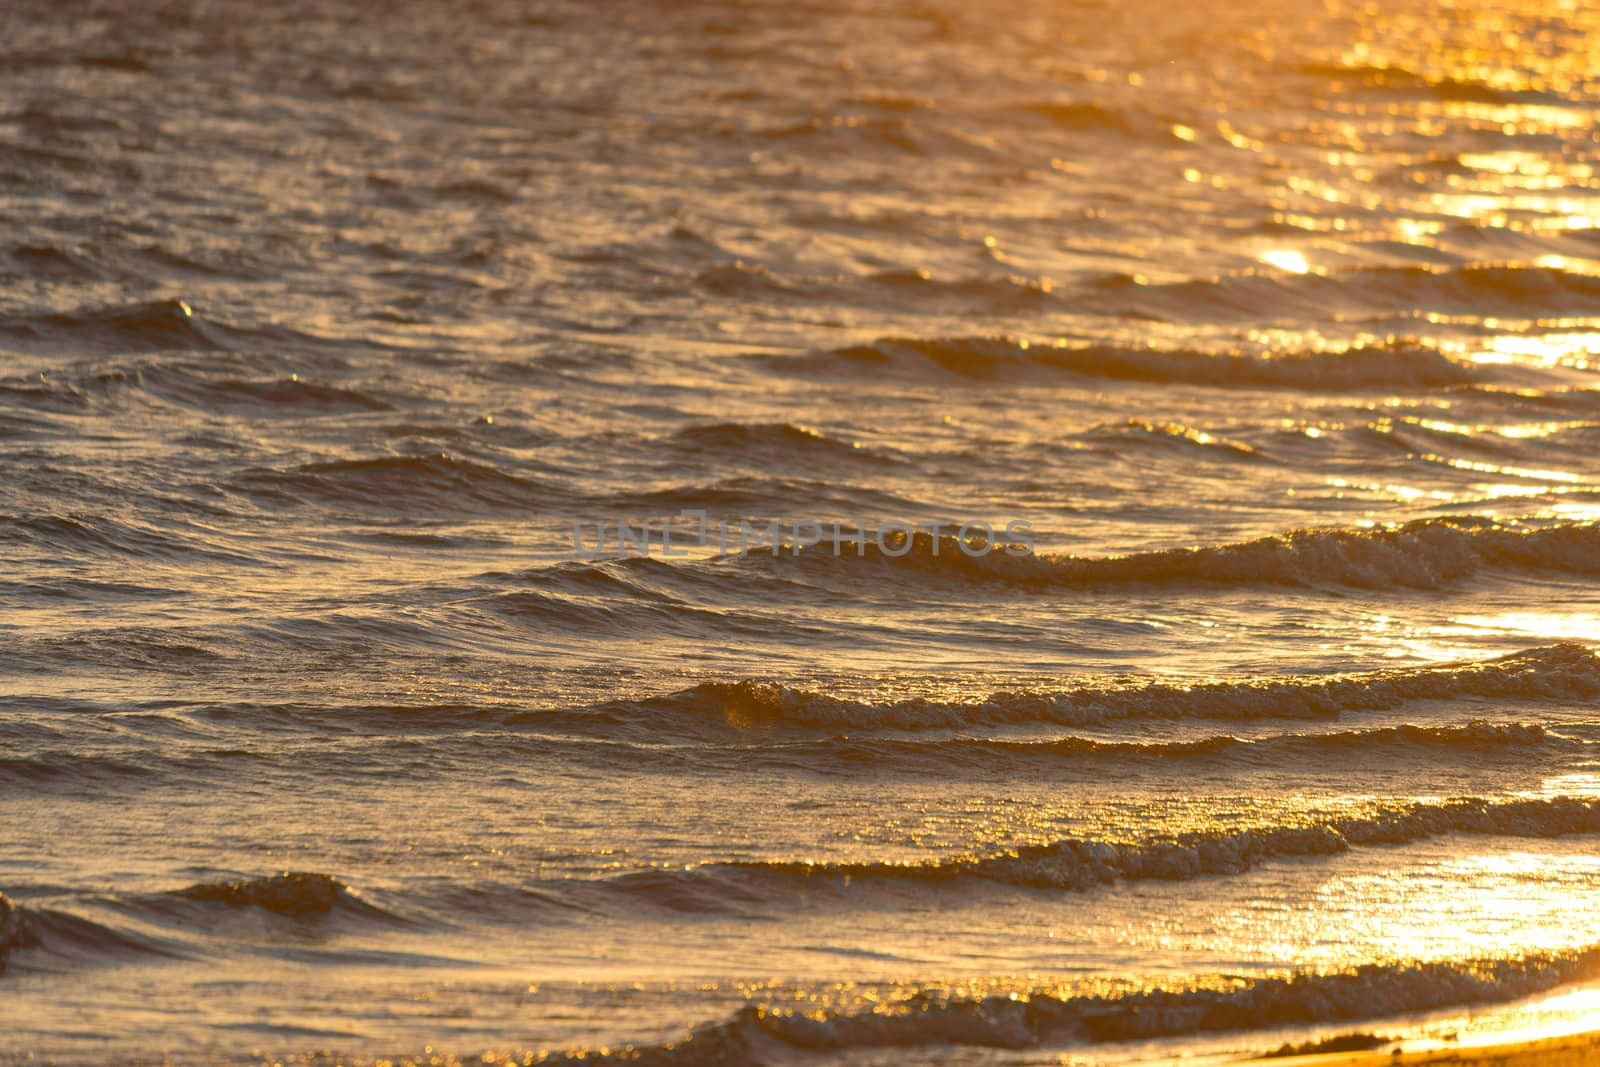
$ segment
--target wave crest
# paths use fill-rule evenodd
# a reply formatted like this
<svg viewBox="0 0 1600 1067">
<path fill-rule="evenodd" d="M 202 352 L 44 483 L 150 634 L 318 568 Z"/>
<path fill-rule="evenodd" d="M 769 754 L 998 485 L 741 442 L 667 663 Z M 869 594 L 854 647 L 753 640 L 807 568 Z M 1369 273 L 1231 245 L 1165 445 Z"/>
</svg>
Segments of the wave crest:
<svg viewBox="0 0 1600 1067">
<path fill-rule="evenodd" d="M 1071 726 L 1137 718 L 1282 719 L 1336 718 L 1346 712 L 1392 708 L 1413 700 L 1491 699 L 1514 700 L 1588 700 L 1600 695 L 1600 658 L 1589 647 L 1569 642 L 1485 661 L 1346 674 L 1176 684 L 1156 682 L 1037 691 L 999 691 L 977 702 L 947 702 L 921 698 L 879 703 L 848 699 L 761 681 L 715 682 L 638 703 L 635 708 L 658 722 L 661 710 L 736 728 L 865 729 L 929 730 L 1031 723 Z"/>
<path fill-rule="evenodd" d="M 165 895 L 171 898 L 238 909 L 254 907 L 292 918 L 304 918 L 328 914 L 338 909 L 371 916 L 393 917 L 356 896 L 346 884 L 327 874 L 286 871 L 272 876 L 221 882 L 202 883 Z"/>
</svg>

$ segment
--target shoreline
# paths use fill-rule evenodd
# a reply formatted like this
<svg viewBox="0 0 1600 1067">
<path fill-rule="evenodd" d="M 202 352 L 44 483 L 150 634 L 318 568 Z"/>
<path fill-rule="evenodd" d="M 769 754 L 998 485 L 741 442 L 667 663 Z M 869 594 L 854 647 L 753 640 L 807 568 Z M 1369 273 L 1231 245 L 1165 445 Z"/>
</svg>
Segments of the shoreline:
<svg viewBox="0 0 1600 1067">
<path fill-rule="evenodd" d="M 1522 1038 L 1491 1043 L 1415 1049 L 1382 1049 L 1353 1052 L 1314 1053 L 1289 1057 L 1252 1057 L 1232 1061 L 1236 1065 L 1253 1064 L 1270 1067 L 1430 1067 L 1434 1065 L 1460 1064 L 1478 1067 L 1586 1067 L 1600 1063 L 1600 1029 L 1538 1038 Z"/>
</svg>

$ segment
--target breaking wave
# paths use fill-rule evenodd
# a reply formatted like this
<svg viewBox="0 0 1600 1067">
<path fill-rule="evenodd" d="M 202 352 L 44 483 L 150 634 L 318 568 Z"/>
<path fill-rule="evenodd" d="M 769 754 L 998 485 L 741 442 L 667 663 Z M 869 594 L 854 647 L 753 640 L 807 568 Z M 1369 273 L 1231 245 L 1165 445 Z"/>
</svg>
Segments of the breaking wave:
<svg viewBox="0 0 1600 1067">
<path fill-rule="evenodd" d="M 859 893 L 866 884 L 901 883 L 931 886 L 982 882 L 1044 890 L 1081 892 L 1120 882 L 1149 880 L 1180 881 L 1242 873 L 1271 860 L 1336 855 L 1361 847 L 1408 844 L 1451 833 L 1537 838 L 1600 834 L 1600 799 L 1556 797 L 1509 800 L 1468 798 L 1438 803 L 1414 802 L 1356 815 L 1324 817 L 1306 824 L 1185 833 L 1170 838 L 1125 843 L 1071 838 L 991 852 L 905 862 L 727 861 L 687 868 L 654 870 L 621 875 L 605 887 L 677 909 L 713 910 L 725 901 L 768 900 L 781 891 L 799 892 L 810 886 Z"/>
<path fill-rule="evenodd" d="M 775 1004 L 749 1004 L 725 1020 L 697 1026 L 681 1041 L 651 1046 L 575 1050 L 544 1056 L 537 1063 L 603 1063 L 700 1064 L 768 1061 L 787 1052 L 958 1045 L 1020 1050 L 1048 1043 L 1127 1041 L 1199 1033 L 1350 1021 L 1445 1008 L 1508 1001 L 1600 974 L 1600 947 L 1503 959 L 1374 964 L 1336 973 L 1304 972 L 1281 978 L 1237 979 L 1182 989 L 1160 989 L 1081 995 L 1050 989 L 972 997 L 930 987 L 880 1001 L 869 1008 L 815 1011 Z"/>
</svg>

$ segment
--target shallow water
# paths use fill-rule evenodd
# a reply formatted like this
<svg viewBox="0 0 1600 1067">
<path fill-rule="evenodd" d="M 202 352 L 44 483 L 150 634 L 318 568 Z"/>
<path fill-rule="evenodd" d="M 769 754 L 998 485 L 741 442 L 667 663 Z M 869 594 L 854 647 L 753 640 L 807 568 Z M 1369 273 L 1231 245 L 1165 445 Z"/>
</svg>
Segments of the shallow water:
<svg viewBox="0 0 1600 1067">
<path fill-rule="evenodd" d="M 1597 9 L 1580 3 L 972 3 L 933 0 L 689 3 L 130 4 L 21 2 L 0 22 L 0 808 L 1 1059 L 172 1062 L 548 1054 L 670 1062 L 1166 1062 L 1360 1028 L 1441 1035 L 1550 991 L 1574 1018 L 1600 971 L 1600 716 L 1600 246 L 1596 237 Z"/>
</svg>

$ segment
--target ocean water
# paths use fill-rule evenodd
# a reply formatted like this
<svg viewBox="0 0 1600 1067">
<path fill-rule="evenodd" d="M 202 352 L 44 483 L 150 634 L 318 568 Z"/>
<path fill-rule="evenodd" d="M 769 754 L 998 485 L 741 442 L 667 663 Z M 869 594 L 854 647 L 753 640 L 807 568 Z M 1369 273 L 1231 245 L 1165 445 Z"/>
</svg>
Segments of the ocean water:
<svg viewBox="0 0 1600 1067">
<path fill-rule="evenodd" d="M 1600 1001 L 1600 361 L 1600 7 L 1577 0 L 1118 0 L 391 0 L 9 1 L 0 17 L 0 1062 L 491 1061 L 817 1064 L 1200 1063 L 1351 1031 L 1444 1040 L 1510 1023 L 1581 1023 Z"/>
</svg>

